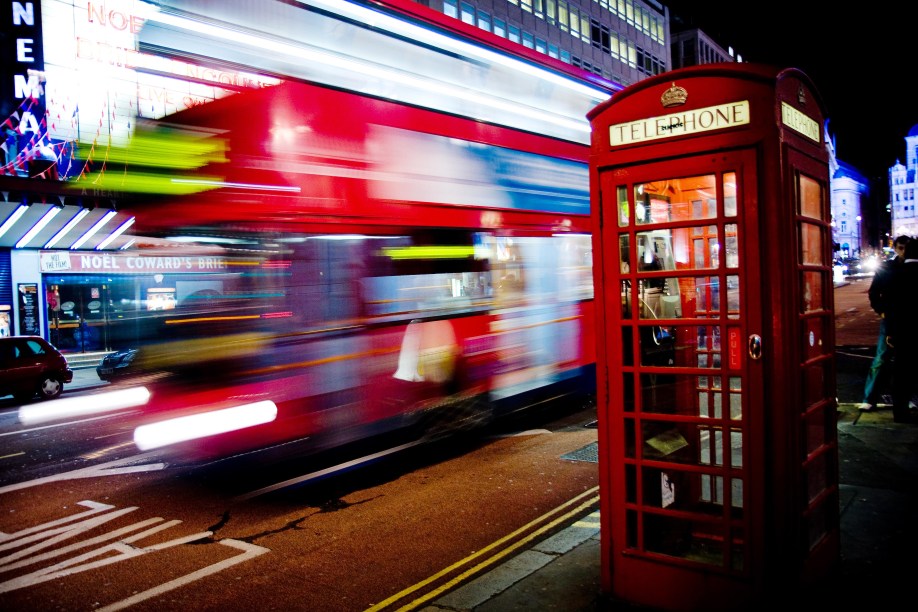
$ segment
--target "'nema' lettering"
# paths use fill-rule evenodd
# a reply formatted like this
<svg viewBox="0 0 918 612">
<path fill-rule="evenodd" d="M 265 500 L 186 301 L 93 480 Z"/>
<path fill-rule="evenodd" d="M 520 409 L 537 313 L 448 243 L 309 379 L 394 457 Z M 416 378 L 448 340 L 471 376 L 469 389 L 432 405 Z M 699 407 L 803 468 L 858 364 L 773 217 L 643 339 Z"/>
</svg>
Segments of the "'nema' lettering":
<svg viewBox="0 0 918 612">
<path fill-rule="evenodd" d="M 610 125 L 610 143 L 612 147 L 677 136 L 728 128 L 750 123 L 749 101 L 738 101 L 721 105 L 686 111 L 668 115 L 643 119 L 636 121 Z"/>
</svg>

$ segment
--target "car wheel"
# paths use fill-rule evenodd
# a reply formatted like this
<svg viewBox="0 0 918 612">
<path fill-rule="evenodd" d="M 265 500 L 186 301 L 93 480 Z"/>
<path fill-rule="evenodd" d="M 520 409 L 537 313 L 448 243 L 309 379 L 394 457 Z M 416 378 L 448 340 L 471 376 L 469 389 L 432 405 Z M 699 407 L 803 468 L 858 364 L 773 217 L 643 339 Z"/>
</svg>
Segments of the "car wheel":
<svg viewBox="0 0 918 612">
<path fill-rule="evenodd" d="M 38 392 L 41 399 L 46 400 L 54 399 L 61 395 L 63 388 L 63 383 L 56 378 L 50 375 L 46 375 L 42 377 L 39 387 Z"/>
</svg>

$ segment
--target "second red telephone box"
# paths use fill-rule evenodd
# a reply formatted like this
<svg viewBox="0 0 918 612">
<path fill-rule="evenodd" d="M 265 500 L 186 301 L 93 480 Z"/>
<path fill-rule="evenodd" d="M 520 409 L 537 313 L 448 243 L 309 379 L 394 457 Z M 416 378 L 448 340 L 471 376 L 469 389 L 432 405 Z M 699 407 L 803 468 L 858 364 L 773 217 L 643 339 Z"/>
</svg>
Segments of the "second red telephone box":
<svg viewBox="0 0 918 612">
<path fill-rule="evenodd" d="M 591 192 L 594 222 L 594 271 L 598 316 L 598 392 L 603 589 L 616 599 L 663 609 L 741 609 L 768 600 L 770 590 L 819 580 L 835 572 L 839 553 L 839 515 L 834 352 L 834 320 L 827 148 L 824 139 L 824 107 L 814 86 L 802 71 L 743 64 L 718 64 L 684 69 L 650 78 L 620 92 L 592 112 Z"/>
</svg>

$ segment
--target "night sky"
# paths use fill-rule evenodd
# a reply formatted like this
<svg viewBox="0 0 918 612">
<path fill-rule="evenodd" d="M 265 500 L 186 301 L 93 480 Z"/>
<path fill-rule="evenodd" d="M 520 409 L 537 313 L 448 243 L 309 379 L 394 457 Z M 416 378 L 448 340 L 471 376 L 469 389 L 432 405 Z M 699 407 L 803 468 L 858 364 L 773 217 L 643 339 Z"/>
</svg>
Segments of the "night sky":
<svg viewBox="0 0 918 612">
<path fill-rule="evenodd" d="M 918 108 L 914 92 L 916 51 L 907 47 L 918 35 L 915 25 L 918 9 L 904 10 L 896 16 L 891 3 L 850 5 L 857 10 L 846 10 L 846 4 L 839 2 L 781 1 L 750 3 L 715 0 L 662 0 L 672 13 L 704 31 L 724 48 L 731 46 L 747 61 L 801 69 L 813 80 L 827 107 L 830 133 L 834 135 L 838 159 L 851 165 L 870 179 L 880 181 L 876 196 L 886 199 L 887 170 L 898 160 L 905 162 L 905 137 L 911 127 L 918 123 Z M 905 2 L 902 7 L 914 6 Z"/>
</svg>

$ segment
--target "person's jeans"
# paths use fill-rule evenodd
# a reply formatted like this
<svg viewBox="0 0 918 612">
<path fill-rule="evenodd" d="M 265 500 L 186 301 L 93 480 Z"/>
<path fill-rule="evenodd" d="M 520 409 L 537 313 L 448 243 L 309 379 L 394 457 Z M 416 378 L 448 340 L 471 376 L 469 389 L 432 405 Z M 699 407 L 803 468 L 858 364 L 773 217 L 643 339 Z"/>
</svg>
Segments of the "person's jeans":
<svg viewBox="0 0 918 612">
<path fill-rule="evenodd" d="M 892 351 L 886 342 L 887 334 L 886 323 L 885 319 L 881 319 L 879 327 L 879 335 L 876 348 L 876 352 L 867 375 L 864 392 L 864 402 L 875 406 L 880 398 L 880 385 L 883 379 L 881 377 L 889 372 L 889 364 L 892 358 Z"/>
</svg>

